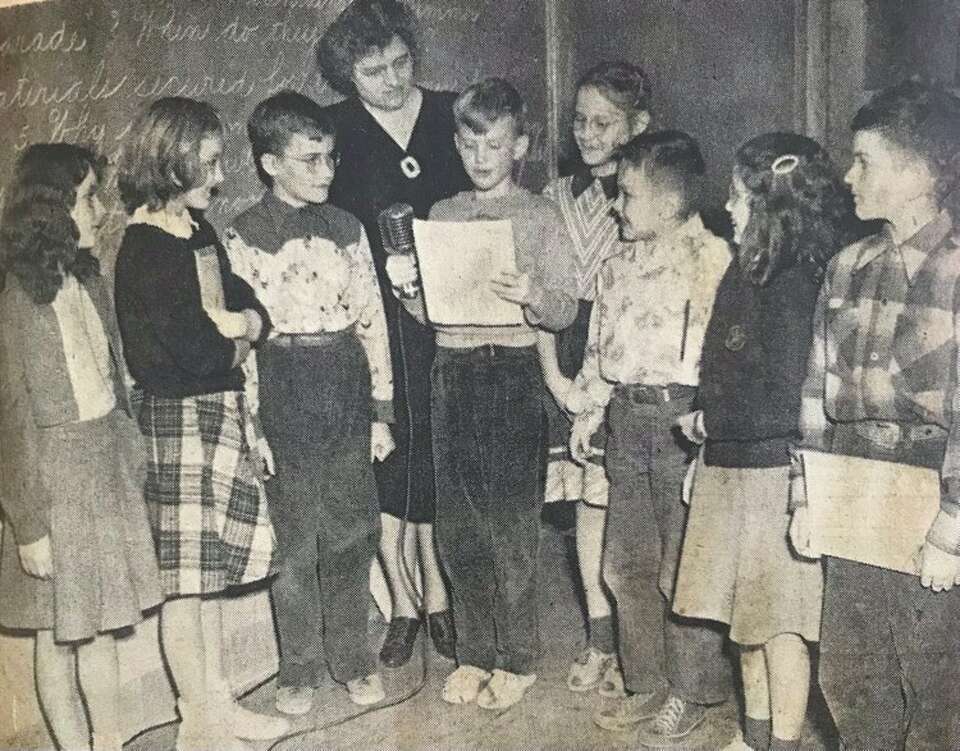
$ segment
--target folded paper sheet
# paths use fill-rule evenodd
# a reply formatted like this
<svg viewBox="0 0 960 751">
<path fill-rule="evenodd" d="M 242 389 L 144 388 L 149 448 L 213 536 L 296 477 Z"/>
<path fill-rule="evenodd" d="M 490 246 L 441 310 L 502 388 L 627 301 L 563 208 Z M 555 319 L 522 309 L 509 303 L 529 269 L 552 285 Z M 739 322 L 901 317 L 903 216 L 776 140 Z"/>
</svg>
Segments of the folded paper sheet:
<svg viewBox="0 0 960 751">
<path fill-rule="evenodd" d="M 511 222 L 507 220 L 459 222 L 447 222 L 414 220 L 414 233 L 417 258 L 425 301 L 427 318 L 437 326 L 493 326 L 520 325 L 524 321 L 521 306 L 502 300 L 491 291 L 489 281 L 499 271 L 516 271 L 516 257 Z"/>
<path fill-rule="evenodd" d="M 811 450 L 801 450 L 811 529 L 811 546 L 814 552 L 856 561 L 909 574 L 918 573 L 916 557 L 940 505 L 940 474 L 935 470 L 888 462 L 832 454 Z"/>
</svg>

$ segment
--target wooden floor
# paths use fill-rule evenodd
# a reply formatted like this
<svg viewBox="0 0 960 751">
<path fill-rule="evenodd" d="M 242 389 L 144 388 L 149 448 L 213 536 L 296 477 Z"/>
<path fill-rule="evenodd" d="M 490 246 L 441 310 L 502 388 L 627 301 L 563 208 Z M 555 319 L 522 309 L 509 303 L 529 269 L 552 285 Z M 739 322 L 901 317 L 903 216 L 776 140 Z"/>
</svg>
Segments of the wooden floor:
<svg viewBox="0 0 960 751">
<path fill-rule="evenodd" d="M 278 742 L 251 744 L 256 751 L 302 751 L 318 749 L 366 750 L 371 749 L 574 749 L 618 751 L 637 748 L 634 733 L 612 733 L 593 726 L 591 715 L 605 701 L 595 693 L 577 694 L 567 691 L 564 682 L 568 665 L 578 651 L 583 635 L 583 623 L 570 569 L 571 553 L 570 538 L 550 525 L 543 526 L 540 603 L 543 655 L 539 679 L 522 703 L 505 712 L 489 712 L 474 706 L 458 707 L 445 704 L 439 697 L 442 681 L 454 666 L 427 649 L 424 657 L 422 637 L 411 662 L 401 670 L 383 671 L 390 705 L 355 716 L 358 709 L 347 700 L 344 689 L 330 681 L 321 686 L 315 712 L 298 723 L 295 734 Z M 736 726 L 738 710 L 735 700 L 713 711 L 705 722 L 683 749 L 719 749 L 729 740 Z M 174 728 L 166 725 L 141 735 L 126 746 L 127 751 L 167 751 L 173 748 Z M 803 751 L 820 751 L 831 746 L 823 717 L 822 705 L 814 698 L 811 714 L 815 719 L 807 729 Z M 275 686 L 272 680 L 243 699 L 245 705 L 267 711 L 271 709 Z M 385 628 L 381 620 L 371 621 L 371 642 L 377 646 Z"/>
</svg>

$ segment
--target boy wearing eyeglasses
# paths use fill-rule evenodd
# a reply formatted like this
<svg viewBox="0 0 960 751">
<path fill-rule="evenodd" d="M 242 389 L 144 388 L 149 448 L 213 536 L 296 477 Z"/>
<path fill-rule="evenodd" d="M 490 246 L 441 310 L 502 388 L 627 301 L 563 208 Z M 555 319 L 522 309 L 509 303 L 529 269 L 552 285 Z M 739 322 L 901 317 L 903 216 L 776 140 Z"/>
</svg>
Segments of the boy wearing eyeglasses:
<svg viewBox="0 0 960 751">
<path fill-rule="evenodd" d="M 362 224 L 352 215 L 325 202 L 337 163 L 334 122 L 313 100 L 291 91 L 282 91 L 257 105 L 247 124 L 256 170 L 268 189 L 259 202 L 238 216 L 226 234 L 225 244 L 235 273 L 249 283 L 275 323 L 274 330 L 247 371 L 258 370 L 247 395 L 265 437 L 258 442 L 272 478 L 266 485 L 270 512 L 277 537 L 278 574 L 271 585 L 280 644 L 280 668 L 275 707 L 281 712 L 294 715 L 310 712 L 325 656 L 332 678 L 345 685 L 352 702 L 363 705 L 381 702 L 384 692 L 375 657 L 367 644 L 368 573 L 379 542 L 379 512 L 372 462 L 385 459 L 394 446 L 388 424 L 393 422 L 392 377 L 384 312 L 369 245 Z"/>
</svg>

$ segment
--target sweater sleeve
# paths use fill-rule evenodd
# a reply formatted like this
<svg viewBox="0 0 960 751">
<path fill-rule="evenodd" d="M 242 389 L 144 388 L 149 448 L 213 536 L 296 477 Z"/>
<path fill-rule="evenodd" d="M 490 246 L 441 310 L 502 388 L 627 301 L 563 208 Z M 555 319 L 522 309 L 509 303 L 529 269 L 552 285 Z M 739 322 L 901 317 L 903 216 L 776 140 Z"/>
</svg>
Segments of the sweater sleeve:
<svg viewBox="0 0 960 751">
<path fill-rule="evenodd" d="M 193 254 L 184 252 L 165 253 L 162 261 L 133 270 L 139 277 L 136 283 L 151 329 L 161 345 L 181 369 L 196 376 L 204 376 L 232 371 L 236 348 L 234 341 L 221 335 L 203 309 Z"/>
<path fill-rule="evenodd" d="M 540 228 L 540 237 L 534 240 L 538 245 L 530 275 L 537 291 L 535 299 L 524 308 L 525 318 L 530 325 L 556 332 L 568 327 L 576 317 L 577 307 L 576 272 L 573 245 L 558 209 L 553 208 Z"/>
<path fill-rule="evenodd" d="M 255 310 L 261 321 L 261 330 L 255 345 L 260 345 L 266 340 L 272 328 L 272 322 L 266 309 L 259 301 L 250 285 L 242 278 L 232 271 L 229 258 L 225 249 L 218 243 L 217 250 L 224 280 L 224 292 L 227 302 L 228 309 L 238 312 L 247 309 Z"/>
<path fill-rule="evenodd" d="M 806 374 L 801 393 L 801 403 L 799 424 L 803 444 L 807 447 L 824 450 L 828 445 L 828 422 L 825 411 L 825 390 L 827 355 L 826 311 L 830 293 L 830 280 L 829 272 L 819 292 L 812 320 L 812 341 L 807 362 Z"/>
<path fill-rule="evenodd" d="M 38 431 L 32 414 L 29 391 L 22 360 L 28 355 L 29 342 L 24 340 L 9 305 L 3 308 L 4 317 L 0 329 L 0 433 L 3 443 L 3 455 L 0 459 L 0 504 L 11 526 L 17 545 L 25 545 L 35 542 L 48 534 L 51 499 L 41 480 L 38 443 Z"/>
</svg>

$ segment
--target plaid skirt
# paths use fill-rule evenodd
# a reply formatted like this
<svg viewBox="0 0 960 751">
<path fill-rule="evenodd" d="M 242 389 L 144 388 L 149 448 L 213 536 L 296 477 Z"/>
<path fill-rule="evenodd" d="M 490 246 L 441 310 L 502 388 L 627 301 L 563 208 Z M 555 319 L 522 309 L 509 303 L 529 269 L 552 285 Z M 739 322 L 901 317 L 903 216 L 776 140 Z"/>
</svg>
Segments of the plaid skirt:
<svg viewBox="0 0 960 751">
<path fill-rule="evenodd" d="M 253 582 L 269 575 L 274 542 L 261 475 L 247 436 L 248 415 L 242 393 L 222 392 L 183 398 L 168 398 L 145 394 L 138 421 L 146 441 L 147 473 L 145 496 L 152 525 L 162 588 L 166 597 L 215 593 L 229 586 Z"/>
</svg>

